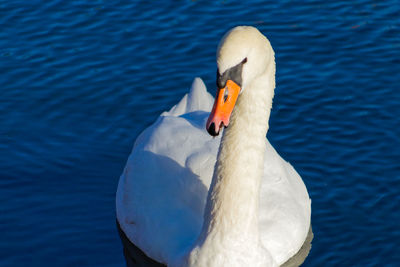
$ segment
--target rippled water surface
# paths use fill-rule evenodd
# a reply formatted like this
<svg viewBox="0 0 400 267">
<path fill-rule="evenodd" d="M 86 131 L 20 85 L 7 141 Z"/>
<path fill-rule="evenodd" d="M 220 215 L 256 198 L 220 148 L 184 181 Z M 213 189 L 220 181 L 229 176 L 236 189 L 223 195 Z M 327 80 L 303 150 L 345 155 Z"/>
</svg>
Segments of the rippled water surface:
<svg viewBox="0 0 400 267">
<path fill-rule="evenodd" d="M 124 266 L 121 245 L 116 231 L 114 200 L 118 179 L 137 135 L 185 94 L 195 76 L 202 76 L 210 91 L 214 93 L 215 77 L 215 50 L 221 36 L 231 27 L 242 24 L 254 25 L 267 35 L 276 52 L 277 72 L 277 85 L 268 138 L 282 156 L 293 164 L 303 178 L 312 199 L 313 246 L 304 266 L 400 266 L 400 2 L 395 0 L 381 1 L 345 1 L 338 3 L 327 1 L 292 2 L 288 1 L 249 1 L 244 4 L 234 1 L 72 1 L 0 1 L 0 266 Z"/>
</svg>

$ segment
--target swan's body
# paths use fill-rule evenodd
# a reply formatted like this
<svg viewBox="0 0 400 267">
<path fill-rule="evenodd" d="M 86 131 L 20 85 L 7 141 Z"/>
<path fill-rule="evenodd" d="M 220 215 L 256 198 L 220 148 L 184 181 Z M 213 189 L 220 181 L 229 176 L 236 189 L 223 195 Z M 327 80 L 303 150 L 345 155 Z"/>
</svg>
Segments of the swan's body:
<svg viewBox="0 0 400 267">
<path fill-rule="evenodd" d="M 230 125 L 224 132 L 222 139 L 209 137 L 204 128 L 213 100 L 200 79 L 195 80 L 190 93 L 168 112 L 162 114 L 157 121 L 138 137 L 119 184 L 117 194 L 117 218 L 127 237 L 150 257 L 169 266 L 274 266 L 282 264 L 299 250 L 306 238 L 309 230 L 311 209 L 308 194 L 303 182 L 292 166 L 281 158 L 265 138 L 267 130 L 275 83 L 275 67 L 273 51 L 266 38 L 252 27 L 237 27 L 224 37 L 218 51 L 218 66 L 221 75 L 241 61 L 245 63 L 241 76 L 242 89 L 230 118 Z M 211 123 L 209 118 L 207 125 L 208 129 Z"/>
</svg>

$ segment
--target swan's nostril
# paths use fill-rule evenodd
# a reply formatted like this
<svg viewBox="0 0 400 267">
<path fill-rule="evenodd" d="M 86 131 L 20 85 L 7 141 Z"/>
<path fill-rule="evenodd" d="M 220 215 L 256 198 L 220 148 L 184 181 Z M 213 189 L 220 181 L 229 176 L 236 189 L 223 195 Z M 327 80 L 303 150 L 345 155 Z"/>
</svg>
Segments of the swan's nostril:
<svg viewBox="0 0 400 267">
<path fill-rule="evenodd" d="M 215 124 L 215 123 L 213 123 L 215 122 L 211 123 L 207 130 L 210 135 L 213 136 L 217 136 L 219 133 L 219 128 L 217 133 L 216 131 Z"/>
<path fill-rule="evenodd" d="M 229 94 L 229 92 L 227 88 L 225 88 L 224 95 L 224 104 L 226 102 Z"/>
</svg>

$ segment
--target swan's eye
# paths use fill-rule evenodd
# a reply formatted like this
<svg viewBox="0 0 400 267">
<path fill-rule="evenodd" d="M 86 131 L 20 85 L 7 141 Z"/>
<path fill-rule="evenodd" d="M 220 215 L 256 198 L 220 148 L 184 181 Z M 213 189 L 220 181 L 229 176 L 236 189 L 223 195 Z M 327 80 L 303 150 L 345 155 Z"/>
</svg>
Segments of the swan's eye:
<svg viewBox="0 0 400 267">
<path fill-rule="evenodd" d="M 227 88 L 224 90 L 224 102 L 226 102 L 229 94 L 229 92 Z"/>
</svg>

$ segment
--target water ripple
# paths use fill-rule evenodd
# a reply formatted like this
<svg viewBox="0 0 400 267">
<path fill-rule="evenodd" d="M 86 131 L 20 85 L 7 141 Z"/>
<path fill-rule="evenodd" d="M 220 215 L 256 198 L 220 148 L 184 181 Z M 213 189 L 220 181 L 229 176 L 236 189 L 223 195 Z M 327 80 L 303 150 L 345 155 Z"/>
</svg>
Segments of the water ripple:
<svg viewBox="0 0 400 267">
<path fill-rule="evenodd" d="M 400 106 L 399 82 L 400 64 L 400 6 L 398 1 L 372 2 L 368 1 L 340 2 L 314 0 L 299 4 L 287 1 L 265 3 L 255 0 L 244 5 L 236 1 L 215 1 L 207 4 L 202 1 L 166 1 L 158 3 L 139 1 L 24 1 L 0 2 L 0 91 L 0 203 L 0 233 L 0 266 L 23 266 L 28 261 L 33 266 L 42 266 L 45 261 L 55 266 L 122 266 L 123 261 L 120 243 L 115 229 L 114 196 L 118 179 L 136 136 L 163 111 L 171 107 L 187 91 L 194 76 L 202 76 L 211 92 L 215 90 L 215 50 L 219 39 L 228 28 L 241 24 L 255 25 L 267 35 L 276 52 L 277 72 L 277 85 L 268 137 L 283 157 L 294 165 L 304 179 L 313 201 L 313 229 L 315 236 L 311 252 L 305 266 L 393 266 L 399 262 L 400 216 L 398 211 L 400 180 Z"/>
</svg>

